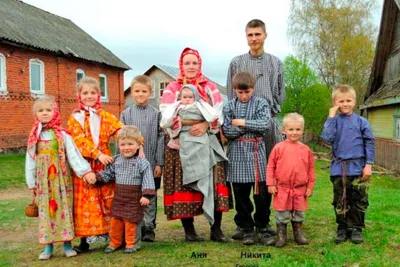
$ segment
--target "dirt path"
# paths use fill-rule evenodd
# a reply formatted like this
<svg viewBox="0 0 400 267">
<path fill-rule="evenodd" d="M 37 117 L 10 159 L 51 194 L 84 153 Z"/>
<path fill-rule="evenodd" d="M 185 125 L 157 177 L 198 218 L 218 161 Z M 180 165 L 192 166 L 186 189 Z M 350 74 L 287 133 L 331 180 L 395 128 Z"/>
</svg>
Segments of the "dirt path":
<svg viewBox="0 0 400 267">
<path fill-rule="evenodd" d="M 17 199 L 30 198 L 30 193 L 28 189 L 24 188 L 20 188 L 16 189 L 14 188 L 12 189 L 8 189 L 0 190 L 0 201 L 10 199 Z"/>
</svg>

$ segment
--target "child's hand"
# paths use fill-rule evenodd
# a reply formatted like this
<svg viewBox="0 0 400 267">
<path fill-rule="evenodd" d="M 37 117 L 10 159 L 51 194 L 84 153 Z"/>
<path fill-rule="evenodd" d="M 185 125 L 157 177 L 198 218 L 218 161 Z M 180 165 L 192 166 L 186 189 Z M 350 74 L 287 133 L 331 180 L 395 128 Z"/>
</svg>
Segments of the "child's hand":
<svg viewBox="0 0 400 267">
<path fill-rule="evenodd" d="M 155 167 L 155 169 L 153 175 L 155 178 L 161 177 L 162 173 L 162 167 L 158 165 Z"/>
<path fill-rule="evenodd" d="M 96 175 L 92 172 L 91 172 L 87 173 L 87 174 L 83 176 L 83 179 L 86 183 L 93 184 L 96 182 Z"/>
<path fill-rule="evenodd" d="M 148 206 L 149 204 L 149 200 L 147 198 L 143 197 L 140 199 L 140 204 L 143 206 Z"/>
<path fill-rule="evenodd" d="M 110 156 L 104 154 L 100 154 L 98 158 L 97 159 L 104 165 L 110 164 L 113 163 L 113 158 Z"/>
<path fill-rule="evenodd" d="M 271 185 L 273 186 L 268 186 L 268 192 L 273 195 L 276 195 L 277 194 L 277 190 L 275 185 Z"/>
<path fill-rule="evenodd" d="M 144 160 L 145 156 L 143 145 L 142 144 L 139 148 L 139 152 L 138 156 L 139 158 L 143 158 Z"/>
<path fill-rule="evenodd" d="M 335 117 L 337 112 L 338 112 L 339 106 L 332 106 L 334 107 L 330 108 L 329 113 L 329 117 L 333 118 Z"/>
<path fill-rule="evenodd" d="M 244 127 L 245 125 L 245 119 L 233 119 L 232 121 L 232 125 L 237 127 L 240 126 Z"/>
<path fill-rule="evenodd" d="M 37 189 L 35 188 L 30 188 L 30 192 L 31 192 L 33 197 L 37 196 L 36 195 L 36 193 Z"/>
<path fill-rule="evenodd" d="M 307 188 L 305 195 L 307 199 L 308 198 L 312 196 L 313 192 L 311 189 Z"/>
<path fill-rule="evenodd" d="M 362 174 L 361 182 L 363 182 L 369 179 L 372 174 L 372 165 L 370 164 L 366 164 L 363 170 L 363 176 Z"/>
</svg>

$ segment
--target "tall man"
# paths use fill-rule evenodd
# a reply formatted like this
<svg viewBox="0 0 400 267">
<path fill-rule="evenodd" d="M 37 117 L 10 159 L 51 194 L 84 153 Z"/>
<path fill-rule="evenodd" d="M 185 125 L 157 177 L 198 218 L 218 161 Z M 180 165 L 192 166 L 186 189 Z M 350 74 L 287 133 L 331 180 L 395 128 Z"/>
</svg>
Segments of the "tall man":
<svg viewBox="0 0 400 267">
<path fill-rule="evenodd" d="M 235 74 L 242 71 L 250 72 L 256 80 L 254 95 L 266 99 L 269 105 L 272 118 L 271 123 L 271 127 L 267 129 L 264 138 L 266 149 L 266 154 L 267 160 L 274 145 L 283 139 L 280 130 L 279 123 L 275 115 L 281 112 L 281 104 L 284 98 L 285 93 L 283 77 L 283 64 L 281 60 L 275 56 L 264 52 L 264 43 L 267 37 L 267 34 L 264 21 L 253 19 L 246 25 L 246 34 L 247 40 L 250 50 L 248 53 L 233 58 L 229 67 L 227 81 L 227 91 L 229 100 L 233 99 L 235 96 L 232 86 L 232 80 Z M 242 229 L 238 228 L 231 238 L 239 240 L 243 238 L 243 233 Z M 267 208 L 266 212 L 269 219 L 271 211 L 270 209 L 271 199 L 271 195 L 267 192 Z M 268 225 L 267 231 L 269 234 L 276 235 L 276 231 Z"/>
</svg>

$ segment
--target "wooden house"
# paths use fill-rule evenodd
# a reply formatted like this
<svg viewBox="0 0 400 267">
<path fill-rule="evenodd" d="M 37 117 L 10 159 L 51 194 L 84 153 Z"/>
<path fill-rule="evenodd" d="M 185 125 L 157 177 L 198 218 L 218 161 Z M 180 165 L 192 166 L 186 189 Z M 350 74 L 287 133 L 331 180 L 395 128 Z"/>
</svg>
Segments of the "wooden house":
<svg viewBox="0 0 400 267">
<path fill-rule="evenodd" d="M 118 117 L 123 108 L 124 72 L 131 68 L 110 51 L 71 21 L 17 0 L 0 0 L 0 151 L 6 151 L 12 148 L 18 148 L 26 146 L 27 137 L 34 123 L 34 119 L 31 109 L 34 99 L 45 93 L 54 96 L 60 107 L 63 127 L 66 127 L 67 120 L 73 109 L 77 107 L 76 84 L 82 77 L 89 76 L 99 79 L 102 95 L 101 100 L 104 108 Z"/>
<path fill-rule="evenodd" d="M 370 121 L 376 141 L 376 150 L 375 163 L 381 166 L 400 172 L 400 0 L 384 0 L 381 22 L 374 61 L 373 62 L 369 84 L 367 90 L 364 104 L 360 106 L 361 113 Z"/>
</svg>

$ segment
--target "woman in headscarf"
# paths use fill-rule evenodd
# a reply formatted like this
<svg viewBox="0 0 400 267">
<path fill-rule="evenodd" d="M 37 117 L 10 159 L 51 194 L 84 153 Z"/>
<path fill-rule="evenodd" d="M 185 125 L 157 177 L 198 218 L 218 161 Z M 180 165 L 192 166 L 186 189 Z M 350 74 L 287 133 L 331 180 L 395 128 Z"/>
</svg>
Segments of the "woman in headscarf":
<svg viewBox="0 0 400 267">
<path fill-rule="evenodd" d="M 170 106 L 174 104 L 178 99 L 182 85 L 189 84 L 196 86 L 198 96 L 204 101 L 214 107 L 219 118 L 210 124 L 208 121 L 190 120 L 180 120 L 177 116 L 175 121 L 180 123 L 184 126 L 192 126 L 188 133 L 192 136 L 201 136 L 205 134 L 212 134 L 222 123 L 222 109 L 223 103 L 221 95 L 216 85 L 205 78 L 202 74 L 202 61 L 198 51 L 190 48 L 185 48 L 181 54 L 179 61 L 180 72 L 176 81 L 170 82 L 164 91 L 161 102 L 160 110 L 164 116 Z M 193 217 L 203 214 L 203 207 L 204 195 L 191 187 L 183 185 L 182 166 L 179 151 L 166 146 L 164 173 L 163 177 L 164 185 L 164 204 L 165 212 L 168 220 L 181 219 L 185 232 L 185 241 L 203 241 L 204 239 L 197 235 L 194 226 L 194 221 Z M 219 162 L 213 169 L 213 184 L 212 193 L 214 197 L 214 211 L 210 236 L 211 240 L 218 242 L 225 242 L 227 241 L 221 229 L 222 213 L 229 210 L 229 191 L 226 185 L 223 162 Z"/>
</svg>

